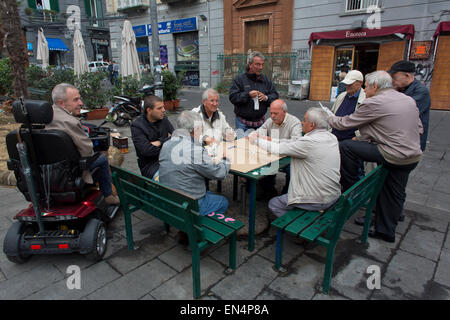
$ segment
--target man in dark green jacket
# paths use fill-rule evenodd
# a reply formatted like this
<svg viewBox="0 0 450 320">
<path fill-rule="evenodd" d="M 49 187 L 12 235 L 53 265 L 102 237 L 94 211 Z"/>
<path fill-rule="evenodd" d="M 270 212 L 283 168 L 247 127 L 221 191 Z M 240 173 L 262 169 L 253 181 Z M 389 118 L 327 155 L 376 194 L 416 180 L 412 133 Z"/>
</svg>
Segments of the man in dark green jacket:
<svg viewBox="0 0 450 320">
<path fill-rule="evenodd" d="M 425 151 L 428 132 L 430 108 L 431 102 L 430 94 L 428 88 L 415 78 L 415 64 L 409 61 L 398 61 L 392 65 L 389 71 L 393 81 L 393 85 L 395 89 L 411 97 L 415 100 L 420 115 L 419 116 L 423 126 L 424 131 L 420 138 L 421 151 Z"/>
</svg>

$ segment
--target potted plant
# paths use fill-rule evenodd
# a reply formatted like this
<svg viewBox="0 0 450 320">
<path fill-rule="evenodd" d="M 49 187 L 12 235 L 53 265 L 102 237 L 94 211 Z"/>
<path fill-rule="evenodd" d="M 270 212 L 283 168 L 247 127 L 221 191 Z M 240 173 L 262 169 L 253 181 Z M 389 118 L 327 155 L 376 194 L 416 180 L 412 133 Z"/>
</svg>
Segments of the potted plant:
<svg viewBox="0 0 450 320">
<path fill-rule="evenodd" d="M 162 75 L 163 91 L 163 98 L 166 110 L 173 110 L 175 101 L 177 98 L 178 91 L 181 87 L 181 83 L 180 78 L 175 76 L 172 72 L 168 70 L 164 70 L 161 74 Z"/>
<path fill-rule="evenodd" d="M 84 104 L 89 111 L 87 118 L 89 120 L 100 119 L 104 119 L 109 111 L 109 108 L 105 107 L 109 97 L 108 92 L 103 88 L 101 84 L 102 80 L 106 77 L 104 73 L 94 73 L 86 72 L 79 77 L 75 80 L 75 84 L 78 88 Z"/>
</svg>

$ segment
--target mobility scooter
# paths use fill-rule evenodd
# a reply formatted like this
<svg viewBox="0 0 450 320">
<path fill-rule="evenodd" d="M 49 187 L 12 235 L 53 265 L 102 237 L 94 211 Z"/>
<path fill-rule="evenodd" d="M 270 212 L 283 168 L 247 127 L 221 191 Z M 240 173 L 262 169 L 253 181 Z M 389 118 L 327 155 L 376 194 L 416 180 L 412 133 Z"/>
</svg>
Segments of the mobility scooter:
<svg viewBox="0 0 450 320">
<path fill-rule="evenodd" d="M 89 129 L 95 152 L 92 157 L 82 158 L 69 135 L 59 130 L 46 130 L 45 125 L 53 120 L 53 109 L 49 102 L 34 100 L 14 101 L 13 110 L 15 121 L 22 124 L 20 128 L 9 133 L 6 138 L 7 148 L 9 158 L 7 162 L 9 170 L 14 170 L 18 188 L 30 203 L 28 207 L 22 210 L 14 217 L 15 221 L 8 231 L 4 240 L 3 250 L 9 260 L 15 263 L 25 263 L 32 255 L 47 254 L 80 253 L 95 261 L 101 260 L 105 253 L 107 243 L 106 224 L 113 219 L 120 206 L 107 206 L 100 190 L 94 185 L 86 184 L 81 177 L 83 170 L 87 170 L 92 162 L 101 154 L 97 151 L 109 149 L 109 131 Z M 99 174 L 95 169 L 92 173 L 95 182 Z"/>
</svg>

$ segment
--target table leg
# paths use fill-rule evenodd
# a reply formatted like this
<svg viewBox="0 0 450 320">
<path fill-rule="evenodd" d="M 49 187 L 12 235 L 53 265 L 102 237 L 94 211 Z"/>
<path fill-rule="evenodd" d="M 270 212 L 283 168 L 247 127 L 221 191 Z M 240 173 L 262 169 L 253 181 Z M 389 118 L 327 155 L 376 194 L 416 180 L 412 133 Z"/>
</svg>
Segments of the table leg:
<svg viewBox="0 0 450 320">
<path fill-rule="evenodd" d="M 237 175 L 233 175 L 233 201 L 236 201 L 237 200 L 238 188 L 238 177 Z"/>
<path fill-rule="evenodd" d="M 248 245 L 248 249 L 251 253 L 254 249 L 255 235 L 255 229 L 256 197 L 256 180 L 252 180 L 248 179 L 248 181 L 250 184 L 249 206 L 249 226 Z"/>
</svg>

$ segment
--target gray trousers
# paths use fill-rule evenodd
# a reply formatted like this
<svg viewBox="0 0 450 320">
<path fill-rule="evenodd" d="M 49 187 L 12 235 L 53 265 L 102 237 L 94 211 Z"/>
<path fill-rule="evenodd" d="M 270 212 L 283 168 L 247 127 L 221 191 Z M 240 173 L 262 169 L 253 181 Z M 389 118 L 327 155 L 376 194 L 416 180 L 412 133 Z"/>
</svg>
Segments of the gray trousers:
<svg viewBox="0 0 450 320">
<path fill-rule="evenodd" d="M 310 211 L 317 211 L 326 210 L 336 202 L 339 198 L 336 199 L 331 202 L 325 204 L 313 203 L 301 203 L 297 204 L 287 205 L 288 201 L 288 197 L 287 193 L 280 196 L 272 198 L 269 202 L 268 206 L 271 211 L 275 216 L 280 217 L 290 210 L 294 208 L 298 208 Z"/>
</svg>

